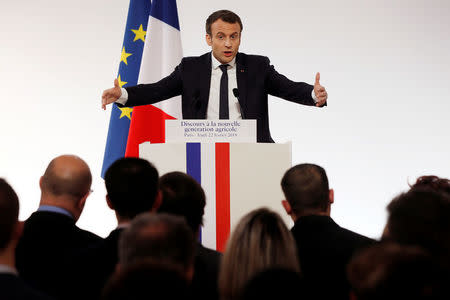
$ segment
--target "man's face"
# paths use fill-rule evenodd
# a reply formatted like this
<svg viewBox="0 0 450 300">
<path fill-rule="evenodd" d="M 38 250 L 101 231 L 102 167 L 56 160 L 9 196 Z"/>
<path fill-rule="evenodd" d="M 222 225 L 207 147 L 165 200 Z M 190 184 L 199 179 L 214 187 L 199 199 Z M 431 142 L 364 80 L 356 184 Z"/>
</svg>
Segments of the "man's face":
<svg viewBox="0 0 450 300">
<path fill-rule="evenodd" d="M 211 24 L 211 35 L 207 34 L 206 36 L 206 40 L 209 46 L 211 46 L 214 57 L 222 64 L 228 64 L 236 55 L 238 51 L 240 43 L 240 33 L 241 29 L 239 23 L 227 23 L 220 19 Z"/>
</svg>

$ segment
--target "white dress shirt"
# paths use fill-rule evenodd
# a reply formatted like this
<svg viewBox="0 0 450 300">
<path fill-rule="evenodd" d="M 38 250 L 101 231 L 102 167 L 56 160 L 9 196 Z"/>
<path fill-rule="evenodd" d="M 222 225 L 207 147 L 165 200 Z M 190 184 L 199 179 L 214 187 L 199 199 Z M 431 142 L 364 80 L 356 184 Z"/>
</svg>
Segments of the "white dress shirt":
<svg viewBox="0 0 450 300">
<path fill-rule="evenodd" d="M 220 95 L 220 86 L 221 78 L 223 73 L 220 68 L 221 63 L 211 54 L 212 60 L 211 85 L 210 86 L 209 101 L 207 109 L 207 114 L 206 119 L 212 119 L 214 120 L 219 119 Z M 233 89 L 237 89 L 236 64 L 236 58 L 232 58 L 234 59 L 229 63 L 227 68 L 228 80 L 228 89 L 229 111 L 229 119 L 231 120 L 242 119 L 240 110 L 240 106 L 238 100 L 233 93 Z"/>
</svg>

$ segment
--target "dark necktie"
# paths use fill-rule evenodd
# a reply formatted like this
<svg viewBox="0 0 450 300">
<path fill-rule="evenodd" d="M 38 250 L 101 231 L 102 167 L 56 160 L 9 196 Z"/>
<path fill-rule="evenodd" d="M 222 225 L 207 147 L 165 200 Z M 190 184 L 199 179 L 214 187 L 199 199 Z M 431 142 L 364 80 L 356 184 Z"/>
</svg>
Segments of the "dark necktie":
<svg viewBox="0 0 450 300">
<path fill-rule="evenodd" d="M 227 70 L 228 64 L 224 64 L 226 65 L 221 65 L 219 66 L 223 73 L 222 73 L 220 85 L 220 98 L 219 115 L 219 119 L 229 119 L 228 95 L 228 81 Z"/>
</svg>

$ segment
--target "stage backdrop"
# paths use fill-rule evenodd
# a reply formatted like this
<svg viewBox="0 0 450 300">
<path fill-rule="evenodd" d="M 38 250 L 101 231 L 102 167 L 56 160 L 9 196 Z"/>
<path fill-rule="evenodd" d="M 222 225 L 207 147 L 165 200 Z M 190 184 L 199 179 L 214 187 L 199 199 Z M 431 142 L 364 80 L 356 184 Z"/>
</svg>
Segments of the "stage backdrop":
<svg viewBox="0 0 450 300">
<path fill-rule="evenodd" d="M 329 106 L 324 109 L 307 108 L 274 98 L 270 98 L 270 118 L 272 135 L 276 141 L 293 141 L 293 163 L 309 162 L 319 164 L 327 170 L 331 187 L 335 189 L 335 203 L 332 208 L 332 215 L 339 224 L 372 237 L 379 237 L 385 222 L 385 205 L 419 175 L 428 174 L 450 177 L 450 143 L 449 139 L 450 83 L 450 1 L 405 0 L 391 1 L 326 0 L 312 1 L 286 0 L 271 1 L 249 0 L 231 0 L 226 2 L 213 0 L 184 0 L 177 2 L 184 56 L 197 55 L 209 50 L 205 41 L 204 21 L 212 11 L 225 8 L 233 10 L 241 16 L 244 24 L 241 47 L 242 52 L 268 55 L 278 71 L 293 79 L 313 83 L 316 72 L 321 71 L 321 82 L 329 91 Z M 127 0 L 69 1 L 46 0 L 32 1 L 2 1 L 0 5 L 1 108 L 0 127 L 1 154 L 0 159 L 0 176 L 6 178 L 19 194 L 21 207 L 20 219 L 25 219 L 37 208 L 39 199 L 38 181 L 49 161 L 55 156 L 66 153 L 77 154 L 87 161 L 94 175 L 93 190 L 78 224 L 82 227 L 104 236 L 116 226 L 113 214 L 106 206 L 104 184 L 100 176 L 110 112 L 101 110 L 100 97 L 103 89 L 111 87 L 118 68 L 128 6 Z"/>
</svg>

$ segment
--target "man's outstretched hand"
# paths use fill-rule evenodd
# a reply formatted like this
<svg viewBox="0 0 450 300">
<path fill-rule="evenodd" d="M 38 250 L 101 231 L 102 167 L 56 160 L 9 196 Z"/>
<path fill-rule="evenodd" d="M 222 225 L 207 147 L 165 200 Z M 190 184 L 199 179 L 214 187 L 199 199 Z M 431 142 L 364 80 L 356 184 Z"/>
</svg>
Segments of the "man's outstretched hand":
<svg viewBox="0 0 450 300">
<path fill-rule="evenodd" d="M 319 107 L 323 106 L 326 103 L 328 95 L 325 89 L 321 84 L 320 86 L 320 73 L 317 73 L 316 75 L 314 87 L 314 92 L 317 99 L 317 101 L 316 106 Z"/>
<path fill-rule="evenodd" d="M 115 79 L 114 82 L 114 87 L 110 89 L 104 90 L 103 94 L 102 95 L 102 109 L 105 110 L 107 105 L 112 103 L 119 99 L 122 93 L 121 94 L 121 89 L 119 85 L 119 83 L 117 79 Z"/>
</svg>

